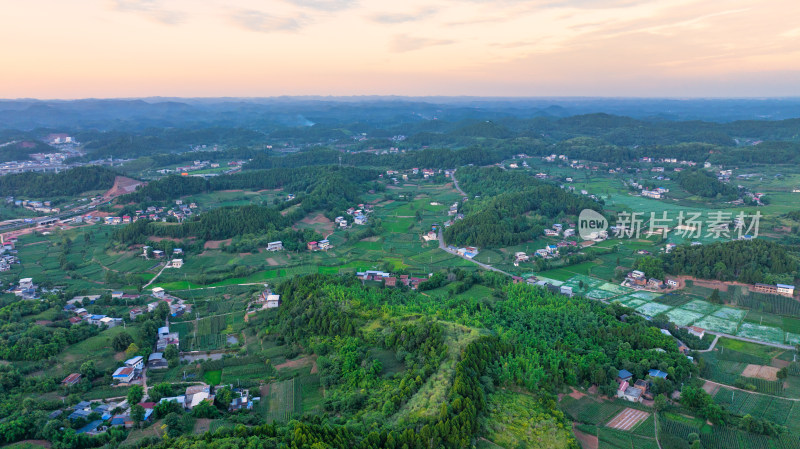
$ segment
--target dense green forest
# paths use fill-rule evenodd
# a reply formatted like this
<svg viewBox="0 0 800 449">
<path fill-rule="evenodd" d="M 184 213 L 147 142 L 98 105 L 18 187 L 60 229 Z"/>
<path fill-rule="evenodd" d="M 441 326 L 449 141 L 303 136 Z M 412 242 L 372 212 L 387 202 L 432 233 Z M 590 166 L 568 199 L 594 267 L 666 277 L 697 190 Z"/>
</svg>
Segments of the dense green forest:
<svg viewBox="0 0 800 449">
<path fill-rule="evenodd" d="M 792 283 L 793 278 L 797 277 L 798 264 L 796 255 L 791 254 L 785 247 L 780 244 L 760 239 L 722 242 L 699 246 L 680 245 L 669 253 L 661 255 L 665 272 L 672 274 L 685 274 L 701 278 L 731 281 L 735 280 L 745 283 L 768 283 L 783 282 Z"/>
<path fill-rule="evenodd" d="M 36 198 L 56 197 L 79 194 L 91 190 L 106 190 L 112 187 L 117 173 L 109 169 L 98 166 L 86 166 L 73 168 L 59 173 L 45 173 L 29 172 L 0 176 L 0 190 L 4 195 L 21 196 Z"/>
<path fill-rule="evenodd" d="M 730 199 L 735 198 L 740 191 L 734 186 L 720 182 L 715 176 L 701 169 L 691 169 L 682 171 L 678 176 L 678 181 L 681 187 L 690 193 L 708 198 L 721 198 Z"/>
</svg>

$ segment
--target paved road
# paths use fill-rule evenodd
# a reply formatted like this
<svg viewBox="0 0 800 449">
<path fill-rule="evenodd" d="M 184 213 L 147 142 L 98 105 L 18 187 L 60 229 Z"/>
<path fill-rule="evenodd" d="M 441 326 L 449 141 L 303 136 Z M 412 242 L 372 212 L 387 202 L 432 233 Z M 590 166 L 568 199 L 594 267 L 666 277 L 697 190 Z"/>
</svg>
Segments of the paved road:
<svg viewBox="0 0 800 449">
<path fill-rule="evenodd" d="M 162 273 L 170 264 L 171 263 L 167 262 L 165 264 L 157 274 L 157 275 L 152 278 L 148 283 L 143 286 L 143 290 L 144 289 L 151 285 Z"/>
<path fill-rule="evenodd" d="M 791 345 L 779 344 L 761 341 L 759 340 L 722 333 L 714 332 L 706 330 L 706 332 L 710 333 L 719 337 L 723 337 L 762 345 L 787 350 L 793 350 L 796 348 Z"/>
<path fill-rule="evenodd" d="M 458 257 L 460 257 L 477 265 L 485 269 L 501 273 L 508 276 L 513 276 L 509 273 L 504 271 L 487 264 L 482 263 L 466 257 L 461 255 L 456 251 L 447 247 L 444 241 L 443 237 L 443 233 L 441 228 L 439 228 L 438 232 L 439 248 L 442 250 Z"/>
<path fill-rule="evenodd" d="M 698 350 L 695 352 L 709 352 L 713 350 L 718 341 L 721 335 L 715 334 L 716 335 L 714 339 L 708 349 L 704 350 Z"/>
<path fill-rule="evenodd" d="M 459 187 L 457 179 L 455 177 L 455 171 L 456 173 L 455 169 L 451 175 L 451 178 L 453 181 L 454 188 L 461 193 L 462 196 L 467 197 L 469 196 Z"/>
</svg>

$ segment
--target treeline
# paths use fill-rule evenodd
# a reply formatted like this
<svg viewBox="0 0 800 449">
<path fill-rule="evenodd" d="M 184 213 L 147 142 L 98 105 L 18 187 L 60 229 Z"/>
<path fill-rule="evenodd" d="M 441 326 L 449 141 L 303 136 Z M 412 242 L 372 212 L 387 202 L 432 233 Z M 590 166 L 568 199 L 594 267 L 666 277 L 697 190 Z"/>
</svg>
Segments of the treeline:
<svg viewBox="0 0 800 449">
<path fill-rule="evenodd" d="M 678 176 L 679 185 L 688 192 L 697 195 L 708 198 L 733 198 L 737 196 L 739 191 L 736 187 L 719 181 L 716 177 L 702 169 L 689 169 L 681 172 Z"/>
<path fill-rule="evenodd" d="M 234 127 L 225 127 L 203 128 L 198 127 L 186 128 L 158 127 L 160 128 L 150 128 L 137 132 L 111 131 L 107 132 L 91 131 L 84 131 L 76 134 L 77 140 L 85 143 L 84 148 L 89 154 L 89 158 L 106 157 L 129 157 L 133 158 L 160 153 L 169 153 L 190 150 L 193 145 L 210 144 L 216 144 L 234 147 L 244 147 L 262 143 L 265 136 L 259 132 L 252 130 Z"/>
<path fill-rule="evenodd" d="M 773 242 L 757 239 L 711 243 L 707 245 L 691 246 L 685 245 L 678 246 L 669 253 L 660 256 L 664 263 L 664 271 L 670 274 L 684 274 L 700 278 L 749 283 L 769 283 L 780 282 L 781 278 L 793 278 L 797 276 L 798 265 L 796 258 L 791 255 L 784 246 Z"/>
<path fill-rule="evenodd" d="M 291 235 L 285 233 L 286 228 L 291 227 L 296 221 L 304 216 L 303 211 L 282 215 L 279 209 L 267 206 L 251 205 L 222 207 L 200 214 L 197 219 L 179 224 L 169 224 L 145 219 L 141 219 L 129 225 L 115 228 L 113 236 L 115 241 L 128 245 L 146 243 L 149 237 L 164 237 L 182 239 L 194 237 L 204 240 L 221 240 L 245 234 L 265 234 L 274 235 L 278 232 L 291 239 Z M 303 236 L 300 231 L 296 235 Z"/>
<path fill-rule="evenodd" d="M 57 197 L 75 195 L 92 190 L 105 190 L 112 187 L 117 173 L 107 168 L 98 166 L 81 166 L 57 173 L 47 173 L 27 172 L 7 175 L 0 177 L 0 191 L 3 195 L 20 196 L 35 198 Z"/>
<path fill-rule="evenodd" d="M 119 197 L 118 202 L 122 204 L 128 203 L 161 202 L 176 199 L 182 196 L 214 191 L 233 189 L 275 189 L 282 188 L 294 192 L 302 192 L 318 184 L 329 176 L 333 176 L 345 179 L 352 183 L 363 183 L 377 178 L 379 173 L 373 170 L 346 167 L 324 166 L 286 169 L 270 169 L 249 171 L 206 179 L 198 177 L 171 175 L 149 183 L 139 188 L 135 192 Z"/>
<path fill-rule="evenodd" d="M 425 168 L 453 168 L 469 164 L 480 165 L 492 164 L 503 160 L 518 152 L 517 148 L 498 145 L 477 145 L 458 149 L 430 148 L 394 154 L 379 155 L 365 152 L 355 153 L 349 153 L 321 148 L 314 149 L 283 156 L 266 153 L 257 155 L 244 168 L 248 170 L 284 167 L 302 167 L 320 165 L 338 164 L 341 158 L 341 163 L 349 166 L 368 167 L 390 167 L 396 169 Z"/>
</svg>

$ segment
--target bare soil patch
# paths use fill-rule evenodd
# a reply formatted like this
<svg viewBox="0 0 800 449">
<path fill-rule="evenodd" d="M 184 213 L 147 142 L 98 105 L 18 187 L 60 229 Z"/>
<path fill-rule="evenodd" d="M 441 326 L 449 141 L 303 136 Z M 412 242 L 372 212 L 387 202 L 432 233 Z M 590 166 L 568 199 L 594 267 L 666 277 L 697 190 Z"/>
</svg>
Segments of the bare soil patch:
<svg viewBox="0 0 800 449">
<path fill-rule="evenodd" d="M 138 186 L 145 184 L 140 181 L 131 178 L 120 176 L 115 177 L 114 185 L 108 191 L 103 194 L 103 198 L 110 199 L 135 191 Z"/>
<path fill-rule="evenodd" d="M 221 192 L 233 193 L 238 192 L 242 192 L 245 190 L 241 189 L 229 189 L 225 190 L 221 190 Z"/>
<path fill-rule="evenodd" d="M 273 258 L 267 258 L 266 261 L 270 266 L 276 266 L 280 264 Z"/>
<path fill-rule="evenodd" d="M 307 224 L 328 224 L 333 222 L 322 214 L 320 213 L 312 217 L 311 215 L 305 217 L 300 221 Z"/>
<path fill-rule="evenodd" d="M 232 239 L 228 239 L 224 240 L 220 240 L 214 241 L 215 240 L 206 241 L 204 245 L 204 249 L 218 249 L 224 244 L 230 244 L 232 241 Z"/>
<path fill-rule="evenodd" d="M 705 382 L 705 383 L 702 388 L 705 391 L 709 394 L 713 396 L 720 388 L 721 387 L 717 384 L 709 382 Z"/>
<path fill-rule="evenodd" d="M 287 361 L 281 364 L 275 366 L 276 370 L 299 368 L 304 366 L 315 365 L 315 360 L 313 356 L 307 356 L 296 359 Z"/>
<path fill-rule="evenodd" d="M 777 358 L 772 358 L 770 365 L 779 368 L 787 367 L 791 365 L 791 362 L 783 360 L 781 360 Z"/>
<path fill-rule="evenodd" d="M 369 242 L 376 242 L 380 240 L 380 236 L 371 236 L 373 237 L 369 237 L 361 239 L 360 241 Z"/>
<path fill-rule="evenodd" d="M 587 434 L 578 430 L 573 423 L 573 433 L 583 449 L 598 449 L 599 445 L 598 437 L 593 435 Z"/>
<path fill-rule="evenodd" d="M 174 242 L 181 242 L 181 239 L 176 238 L 164 237 L 149 237 L 149 241 L 150 240 L 157 242 L 163 241 L 166 240 Z"/>
<path fill-rule="evenodd" d="M 627 431 L 633 428 L 638 423 L 646 419 L 650 415 L 647 412 L 630 408 L 626 408 L 611 420 L 606 426 L 612 428 L 619 430 Z"/>
<path fill-rule="evenodd" d="M 582 398 L 586 396 L 586 394 L 579 391 L 573 388 L 569 395 L 571 397 L 574 399 L 579 400 Z"/>
<path fill-rule="evenodd" d="M 779 368 L 769 366 L 749 364 L 742 372 L 742 376 L 747 377 L 758 378 L 770 381 L 776 381 Z"/>
<path fill-rule="evenodd" d="M 309 215 L 299 221 L 305 224 L 316 225 L 320 225 L 321 232 L 326 238 L 333 233 L 334 227 L 334 222 L 327 218 L 322 214 L 320 213 L 313 216 Z"/>
</svg>

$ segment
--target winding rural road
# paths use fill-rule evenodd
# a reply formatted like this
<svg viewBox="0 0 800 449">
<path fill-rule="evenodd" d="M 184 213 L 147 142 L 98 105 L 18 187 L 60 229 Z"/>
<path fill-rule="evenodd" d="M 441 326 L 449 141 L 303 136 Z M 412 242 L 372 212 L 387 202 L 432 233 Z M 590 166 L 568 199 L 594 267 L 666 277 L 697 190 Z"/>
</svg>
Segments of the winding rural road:
<svg viewBox="0 0 800 449">
<path fill-rule="evenodd" d="M 457 179 L 455 178 L 455 174 L 456 170 L 454 170 L 451 175 L 451 178 L 453 181 L 454 188 L 459 192 L 460 192 L 463 197 L 468 197 L 468 195 L 459 187 Z"/>
<path fill-rule="evenodd" d="M 442 227 L 439 227 L 438 232 L 439 249 L 451 254 L 469 261 L 487 270 L 494 271 L 512 277 L 513 275 L 490 265 L 482 263 L 466 257 L 460 254 L 455 250 L 448 247 L 444 242 Z M 453 185 L 456 190 L 460 192 L 463 197 L 467 197 L 466 193 L 459 187 L 457 179 L 455 177 L 455 169 L 451 175 L 451 179 L 453 180 Z"/>
</svg>

